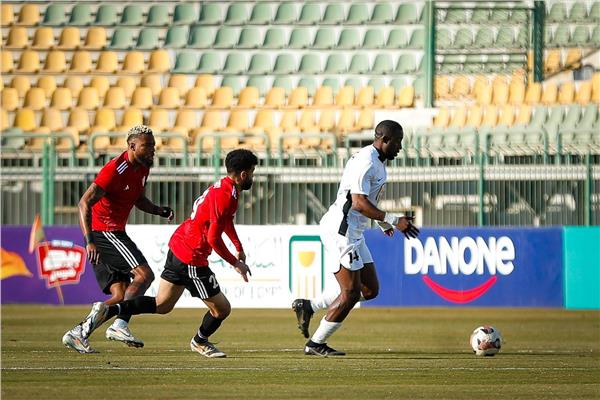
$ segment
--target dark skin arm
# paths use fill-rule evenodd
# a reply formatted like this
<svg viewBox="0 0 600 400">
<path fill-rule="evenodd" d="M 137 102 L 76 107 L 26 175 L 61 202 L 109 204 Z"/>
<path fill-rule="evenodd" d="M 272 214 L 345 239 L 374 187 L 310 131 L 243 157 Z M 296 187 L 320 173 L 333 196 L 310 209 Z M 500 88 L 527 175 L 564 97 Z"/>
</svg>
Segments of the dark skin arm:
<svg viewBox="0 0 600 400">
<path fill-rule="evenodd" d="M 174 217 L 174 214 L 171 208 L 164 206 L 157 206 L 150 200 L 145 196 L 145 192 L 143 192 L 138 200 L 136 201 L 135 206 L 142 211 L 151 214 L 160 216 L 166 218 L 170 221 L 172 221 Z"/>
<path fill-rule="evenodd" d="M 96 246 L 91 240 L 91 226 L 92 208 L 106 193 L 103 189 L 94 183 L 92 183 L 83 195 L 78 203 L 79 213 L 79 220 L 81 229 L 83 234 L 86 239 L 86 248 L 88 259 L 94 264 L 98 263 L 99 259 L 99 254 L 97 251 Z"/>
<path fill-rule="evenodd" d="M 367 196 L 362 194 L 351 194 L 352 202 L 352 208 L 368 218 L 380 221 L 384 220 L 386 213 L 378 208 L 370 202 Z M 399 219 L 398 223 L 395 227 L 400 230 L 404 234 L 406 238 L 413 238 L 417 237 L 419 230 L 411 223 L 414 221 L 414 217 L 403 216 Z M 391 232 L 386 231 L 385 234 L 389 236 L 393 236 L 393 231 Z"/>
</svg>

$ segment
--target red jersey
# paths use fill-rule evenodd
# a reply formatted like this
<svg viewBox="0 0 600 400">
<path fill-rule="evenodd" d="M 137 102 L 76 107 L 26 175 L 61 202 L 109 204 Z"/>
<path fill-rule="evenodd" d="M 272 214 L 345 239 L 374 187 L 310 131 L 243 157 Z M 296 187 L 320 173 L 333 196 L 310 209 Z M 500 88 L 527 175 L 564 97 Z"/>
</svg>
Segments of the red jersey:
<svg viewBox="0 0 600 400">
<path fill-rule="evenodd" d="M 108 162 L 99 172 L 94 183 L 107 193 L 92 207 L 92 230 L 97 231 L 125 231 L 125 226 L 131 210 L 134 205 L 143 193 L 149 172 L 148 168 L 139 164 L 136 169 L 129 160 L 127 150 L 121 154 Z"/>
<path fill-rule="evenodd" d="M 225 232 L 236 248 L 238 252 L 243 250 L 232 221 L 238 208 L 238 193 L 233 180 L 229 177 L 225 177 L 208 188 L 200 197 L 195 200 L 191 216 L 179 226 L 173 234 L 169 242 L 169 248 L 178 259 L 187 264 L 197 266 L 208 266 L 208 257 L 213 250 L 228 263 L 235 265 L 237 259 L 232 255 L 223 242 L 222 233 Z"/>
</svg>

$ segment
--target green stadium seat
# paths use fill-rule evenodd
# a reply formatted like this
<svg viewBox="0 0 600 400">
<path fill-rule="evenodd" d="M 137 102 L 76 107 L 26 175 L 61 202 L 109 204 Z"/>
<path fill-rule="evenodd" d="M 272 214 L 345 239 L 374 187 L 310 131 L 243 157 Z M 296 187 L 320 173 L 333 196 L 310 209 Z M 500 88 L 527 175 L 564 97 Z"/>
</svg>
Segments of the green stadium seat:
<svg viewBox="0 0 600 400">
<path fill-rule="evenodd" d="M 350 5 L 347 19 L 346 20 L 346 24 L 361 25 L 369 21 L 369 15 L 367 5 L 363 3 L 354 3 Z"/>
<path fill-rule="evenodd" d="M 299 49 L 308 48 L 312 46 L 312 37 L 310 28 L 299 27 L 294 29 L 291 33 L 289 42 L 288 47 L 294 49 Z"/>
<path fill-rule="evenodd" d="M 354 49 L 360 47 L 361 43 L 360 40 L 360 36 L 358 30 L 354 28 L 347 28 L 342 30 L 340 34 L 339 40 L 336 48 L 343 49 Z"/>
<path fill-rule="evenodd" d="M 267 30 L 265 34 L 264 42 L 262 47 L 268 49 L 281 49 L 287 46 L 287 42 L 284 30 L 281 28 L 276 27 L 272 27 Z"/>
<path fill-rule="evenodd" d="M 463 24 L 467 22 L 467 13 L 465 9 L 461 9 L 457 8 L 458 9 L 450 9 L 448 10 L 444 19 L 444 22 L 450 24 Z"/>
<path fill-rule="evenodd" d="M 203 49 L 212 47 L 213 43 L 215 39 L 215 27 L 197 25 L 192 27 L 189 37 L 188 48 Z"/>
<path fill-rule="evenodd" d="M 119 27 L 114 30 L 112 38 L 110 43 L 107 47 L 108 49 L 117 50 L 124 50 L 131 49 L 134 44 L 134 40 L 135 30 L 131 28 L 125 27 Z"/>
<path fill-rule="evenodd" d="M 206 2 L 202 3 L 199 18 L 198 23 L 202 25 L 217 25 L 222 23 L 222 17 L 220 8 L 221 4 L 215 3 Z"/>
<path fill-rule="evenodd" d="M 246 72 L 247 68 L 247 63 L 245 55 L 241 53 L 229 53 L 226 58 L 224 66 L 222 72 L 226 74 L 241 74 Z"/>
<path fill-rule="evenodd" d="M 565 4 L 561 2 L 557 2 L 552 4 L 550 9 L 546 17 L 546 22 L 552 23 L 557 22 L 565 22 L 567 19 L 567 12 Z"/>
<path fill-rule="evenodd" d="M 225 76 L 222 81 L 221 83 L 221 87 L 229 87 L 232 89 L 234 98 L 235 97 L 237 97 L 244 86 L 243 80 L 241 77 L 235 76 Z"/>
<path fill-rule="evenodd" d="M 514 32 L 512 26 L 503 26 L 499 28 L 496 39 L 495 44 L 496 47 L 503 47 L 512 48 L 514 44 Z"/>
<path fill-rule="evenodd" d="M 229 27 L 225 26 L 218 29 L 215 40 L 212 47 L 219 49 L 227 49 L 234 48 L 238 41 L 238 29 L 233 27 Z"/>
<path fill-rule="evenodd" d="M 247 87 L 254 87 L 258 89 L 259 95 L 260 97 L 264 97 L 267 93 L 270 90 L 271 86 L 267 77 L 263 76 L 251 76 L 248 80 L 246 84 Z"/>
<path fill-rule="evenodd" d="M 395 24 L 414 24 L 418 23 L 420 18 L 418 12 L 416 4 L 412 3 L 401 3 L 398 8 L 395 20 Z"/>
<path fill-rule="evenodd" d="M 329 55 L 327 60 L 324 72 L 332 74 L 341 74 L 346 72 L 347 68 L 346 54 L 333 53 Z"/>
<path fill-rule="evenodd" d="M 590 39 L 588 27 L 583 25 L 579 25 L 575 27 L 571 40 L 569 42 L 569 47 L 584 47 L 589 44 Z"/>
<path fill-rule="evenodd" d="M 251 13 L 250 18 L 247 23 L 254 25 L 268 25 L 272 20 L 272 8 L 271 4 L 267 3 L 256 3 L 253 8 Z"/>
<path fill-rule="evenodd" d="M 583 111 L 583 115 L 576 129 L 592 129 L 593 127 L 598 125 L 598 111 L 599 109 L 597 104 L 590 104 L 585 107 Z"/>
<path fill-rule="evenodd" d="M 246 27 L 242 29 L 242 30 L 239 36 L 239 40 L 237 44 L 238 48 L 250 49 L 257 48 L 261 47 L 263 40 L 260 30 L 256 27 Z"/>
<path fill-rule="evenodd" d="M 418 97 L 422 97 L 425 95 L 425 91 L 427 86 L 427 83 L 425 77 L 421 75 L 422 76 L 419 76 L 413 81 L 412 86 L 413 86 L 415 91 L 415 95 Z"/>
<path fill-rule="evenodd" d="M 153 4 L 149 9 L 146 22 L 146 26 L 166 26 L 170 24 L 169 9 L 168 5 L 160 4 Z"/>
<path fill-rule="evenodd" d="M 408 37 L 405 29 L 401 28 L 395 28 L 390 30 L 387 42 L 385 48 L 399 49 L 408 47 Z M 365 38 L 366 40 L 366 35 Z"/>
<path fill-rule="evenodd" d="M 124 7 L 120 23 L 120 25 L 125 26 L 140 26 L 144 24 L 143 11 L 143 7 L 139 4 L 129 4 Z"/>
<path fill-rule="evenodd" d="M 271 65 L 270 58 L 268 54 L 257 53 L 252 55 L 248 69 L 248 74 L 252 74 L 256 75 L 267 74 L 271 72 Z"/>
<path fill-rule="evenodd" d="M 329 87 L 332 89 L 332 93 L 335 97 L 340 88 L 340 83 L 338 79 L 339 78 L 330 77 L 326 77 L 328 78 L 323 79 L 321 87 L 322 86 Z"/>
<path fill-rule="evenodd" d="M 399 56 L 395 72 L 399 74 L 408 74 L 416 72 L 417 68 L 416 61 L 414 55 L 410 53 L 406 53 Z"/>
<path fill-rule="evenodd" d="M 352 57 L 348 71 L 349 73 L 356 74 L 364 74 L 368 73 L 370 69 L 369 64 L 370 66 L 368 55 L 363 53 L 355 53 Z"/>
<path fill-rule="evenodd" d="M 523 24 L 527 23 L 530 19 L 528 13 L 528 11 L 524 9 L 513 9 L 511 12 L 510 19 L 510 23 L 515 24 Z"/>
<path fill-rule="evenodd" d="M 489 23 L 490 14 L 488 9 L 484 8 L 475 8 L 473 11 L 471 18 L 471 23 L 478 24 L 484 24 Z"/>
<path fill-rule="evenodd" d="M 307 89 L 308 95 L 312 97 L 314 94 L 317 88 L 317 83 L 315 78 L 313 77 L 301 77 L 299 81 L 297 86 L 300 87 L 304 87 Z"/>
<path fill-rule="evenodd" d="M 529 43 L 529 35 L 528 28 L 524 27 L 519 28 L 519 29 L 515 43 L 516 46 L 519 47 L 523 48 L 528 47 Z"/>
<path fill-rule="evenodd" d="M 179 3 L 175 5 L 173 16 L 173 22 L 171 22 L 175 25 L 188 25 L 193 23 L 197 20 L 198 16 L 194 4 L 190 3 Z"/>
<path fill-rule="evenodd" d="M 49 26 L 62 26 L 67 22 L 65 6 L 66 5 L 58 3 L 59 4 L 49 4 L 44 13 L 44 17 L 40 25 Z"/>
<path fill-rule="evenodd" d="M 490 21 L 491 21 L 496 24 L 507 23 L 510 19 L 510 15 L 509 10 L 501 8 L 494 8 L 491 12 L 490 17 Z"/>
<path fill-rule="evenodd" d="M 288 76 L 276 76 L 273 82 L 272 87 L 280 87 L 284 88 L 286 96 L 288 96 L 294 86 L 293 82 L 292 77 Z"/>
<path fill-rule="evenodd" d="M 385 43 L 383 30 L 379 28 L 369 28 L 365 33 L 362 47 L 366 49 L 376 49 L 384 47 Z"/>
<path fill-rule="evenodd" d="M 390 81 L 390 85 L 394 90 L 395 96 L 398 96 L 403 88 L 407 86 L 408 86 L 407 82 L 405 78 L 395 78 Z"/>
<path fill-rule="evenodd" d="M 544 127 L 548 128 L 559 127 L 562 122 L 564 115 L 562 106 L 554 106 L 549 109 L 549 116 L 547 120 L 544 125 Z"/>
<path fill-rule="evenodd" d="M 314 41 L 312 47 L 314 49 L 330 49 L 335 47 L 337 42 L 335 33 L 334 29 L 330 28 L 319 28 L 316 33 Z"/>
<path fill-rule="evenodd" d="M 493 46 L 494 40 L 494 33 L 492 29 L 486 26 L 480 27 L 475 36 L 473 46 L 480 49 L 483 48 L 488 48 Z"/>
<path fill-rule="evenodd" d="M 115 25 L 119 22 L 118 15 L 117 7 L 113 4 L 101 4 L 98 8 L 96 14 L 95 25 L 106 26 L 111 26 Z"/>
<path fill-rule="evenodd" d="M 198 72 L 205 74 L 213 74 L 219 72 L 221 69 L 221 62 L 220 58 L 218 54 L 214 53 L 207 52 L 202 54 L 200 61 L 198 65 Z"/>
<path fill-rule="evenodd" d="M 373 9 L 373 12 L 370 21 L 371 24 L 385 24 L 393 22 L 395 14 L 393 12 L 392 5 L 389 3 L 376 3 Z"/>
<path fill-rule="evenodd" d="M 160 48 L 161 46 L 159 38 L 161 30 L 159 28 L 150 27 L 144 28 L 140 31 L 137 41 L 136 48 L 140 50 L 150 50 Z"/>
<path fill-rule="evenodd" d="M 592 4 L 587 20 L 591 22 L 600 22 L 600 1 L 594 1 Z"/>
<path fill-rule="evenodd" d="M 543 127 L 546 121 L 548 115 L 547 108 L 548 107 L 542 106 L 538 106 L 534 108 L 533 115 L 528 125 L 529 128 L 534 128 L 538 129 Z"/>
<path fill-rule="evenodd" d="M 567 107 L 564 119 L 560 126 L 561 128 L 566 130 L 573 129 L 578 125 L 581 119 L 582 113 L 582 107 L 578 104 L 572 104 Z"/>
<path fill-rule="evenodd" d="M 321 65 L 320 54 L 311 53 L 307 53 L 302 56 L 298 70 L 299 73 L 306 74 L 317 74 L 322 72 Z"/>
<path fill-rule="evenodd" d="M 567 47 L 570 41 L 570 31 L 569 26 L 565 24 L 561 24 L 555 30 L 551 44 L 557 47 Z"/>
<path fill-rule="evenodd" d="M 344 83 L 344 86 L 349 86 L 353 88 L 356 93 L 358 93 L 360 89 L 364 86 L 362 83 L 361 79 L 357 78 L 347 78 Z"/>
<path fill-rule="evenodd" d="M 297 15 L 296 6 L 294 3 L 286 2 L 282 2 L 278 6 L 275 17 L 273 21 L 274 24 L 281 24 L 290 25 L 296 23 Z"/>
<path fill-rule="evenodd" d="M 196 53 L 190 52 L 186 52 L 177 54 L 175 65 L 172 72 L 177 73 L 194 73 L 197 71 L 198 63 L 198 58 Z"/>
<path fill-rule="evenodd" d="M 377 54 L 373 63 L 371 70 L 372 73 L 377 74 L 390 74 L 393 70 L 393 64 L 392 59 L 390 54 L 383 53 L 381 54 Z"/>
<path fill-rule="evenodd" d="M 595 26 L 597 27 L 594 27 L 590 41 L 593 46 L 600 47 L 600 26 Z"/>
<path fill-rule="evenodd" d="M 71 10 L 71 12 L 68 24 L 74 26 L 85 26 L 93 24 L 94 20 L 92 8 L 91 4 L 85 3 L 79 3 L 75 4 Z"/>
<path fill-rule="evenodd" d="M 385 81 L 383 78 L 377 77 L 373 77 L 375 78 L 370 78 L 368 82 L 368 86 L 370 86 L 374 88 L 375 93 L 378 93 L 382 87 L 386 86 Z"/>
<path fill-rule="evenodd" d="M 248 19 L 248 13 L 245 3 L 231 3 L 227 10 L 225 21 L 224 23 L 227 25 L 244 25 Z"/>
<path fill-rule="evenodd" d="M 418 49 L 423 49 L 425 44 L 425 33 L 424 29 L 417 29 L 412 32 L 412 33 L 410 41 L 408 46 L 409 48 Z"/>
<path fill-rule="evenodd" d="M 280 74 L 285 75 L 295 73 L 297 69 L 296 66 L 296 62 L 295 58 L 293 54 L 286 53 L 282 53 L 277 55 L 274 66 L 273 71 L 276 74 Z"/>
<path fill-rule="evenodd" d="M 183 48 L 187 46 L 188 38 L 188 26 L 171 26 L 167 31 L 165 39 L 164 47 L 172 49 L 179 49 Z"/>
<path fill-rule="evenodd" d="M 331 3 L 326 6 L 324 14 L 321 23 L 324 24 L 342 24 L 345 20 L 345 13 L 344 9 L 343 4 L 339 3 Z"/>
<path fill-rule="evenodd" d="M 297 24 L 306 25 L 313 25 L 318 24 L 321 20 L 321 12 L 319 3 L 304 3 L 303 7 L 302 7 L 300 15 L 298 19 Z"/>
<path fill-rule="evenodd" d="M 440 49 L 459 48 L 459 46 L 454 47 L 452 41 L 452 34 L 448 29 L 444 28 L 439 28 L 437 32 L 435 37 L 436 43 L 436 47 Z M 465 29 L 470 32 L 469 28 L 461 28 L 460 33 Z M 457 38 L 459 36 L 457 32 Z"/>
</svg>

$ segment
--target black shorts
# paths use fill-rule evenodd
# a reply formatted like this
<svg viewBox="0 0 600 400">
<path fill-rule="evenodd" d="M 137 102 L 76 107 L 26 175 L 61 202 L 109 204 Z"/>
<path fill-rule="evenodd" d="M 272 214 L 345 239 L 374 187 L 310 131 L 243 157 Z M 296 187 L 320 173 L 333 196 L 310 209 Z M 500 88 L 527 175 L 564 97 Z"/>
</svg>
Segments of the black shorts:
<svg viewBox="0 0 600 400">
<path fill-rule="evenodd" d="M 148 265 L 147 261 L 135 244 L 124 231 L 92 231 L 92 235 L 99 254 L 99 263 L 93 266 L 97 281 L 102 291 L 107 294 L 110 294 L 110 286 L 116 282 L 124 282 L 129 283 L 131 280 L 131 270 L 136 267 L 142 265 Z"/>
<path fill-rule="evenodd" d="M 183 286 L 189 291 L 191 295 L 204 300 L 214 296 L 220 293 L 220 288 L 215 275 L 207 265 L 203 267 L 190 265 L 184 263 L 180 260 L 169 250 L 166 260 L 164 269 L 160 277 L 173 284 Z"/>
</svg>

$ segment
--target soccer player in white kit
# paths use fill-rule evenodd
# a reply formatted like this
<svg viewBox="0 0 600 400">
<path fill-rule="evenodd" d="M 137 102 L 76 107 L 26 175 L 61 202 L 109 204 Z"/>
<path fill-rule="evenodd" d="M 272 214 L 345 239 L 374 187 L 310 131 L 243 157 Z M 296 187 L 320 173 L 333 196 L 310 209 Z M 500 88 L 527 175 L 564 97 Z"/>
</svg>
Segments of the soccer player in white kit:
<svg viewBox="0 0 600 400">
<path fill-rule="evenodd" d="M 413 217 L 384 212 L 376 206 L 387 178 L 385 162 L 394 159 L 402 148 L 403 130 L 399 123 L 387 119 L 376 126 L 373 144 L 363 148 L 349 160 L 346 164 L 335 201 L 320 221 L 321 239 L 327 251 L 339 254 L 339 263 L 333 271 L 339 286 L 325 291 L 319 299 L 296 299 L 291 306 L 296 313 L 299 328 L 307 339 L 310 319 L 316 310 L 327 308 L 327 313 L 320 323 L 318 328 L 306 344 L 304 351 L 306 355 L 341 356 L 346 354 L 327 346 L 327 340 L 340 326 L 350 311 L 359 300 L 371 300 L 377 296 L 379 289 L 379 283 L 370 251 L 366 245 L 363 233 L 370 225 L 370 219 L 376 220 L 387 236 L 392 236 L 395 228 L 403 232 L 408 239 L 417 237 L 419 231 L 412 223 Z"/>
</svg>

